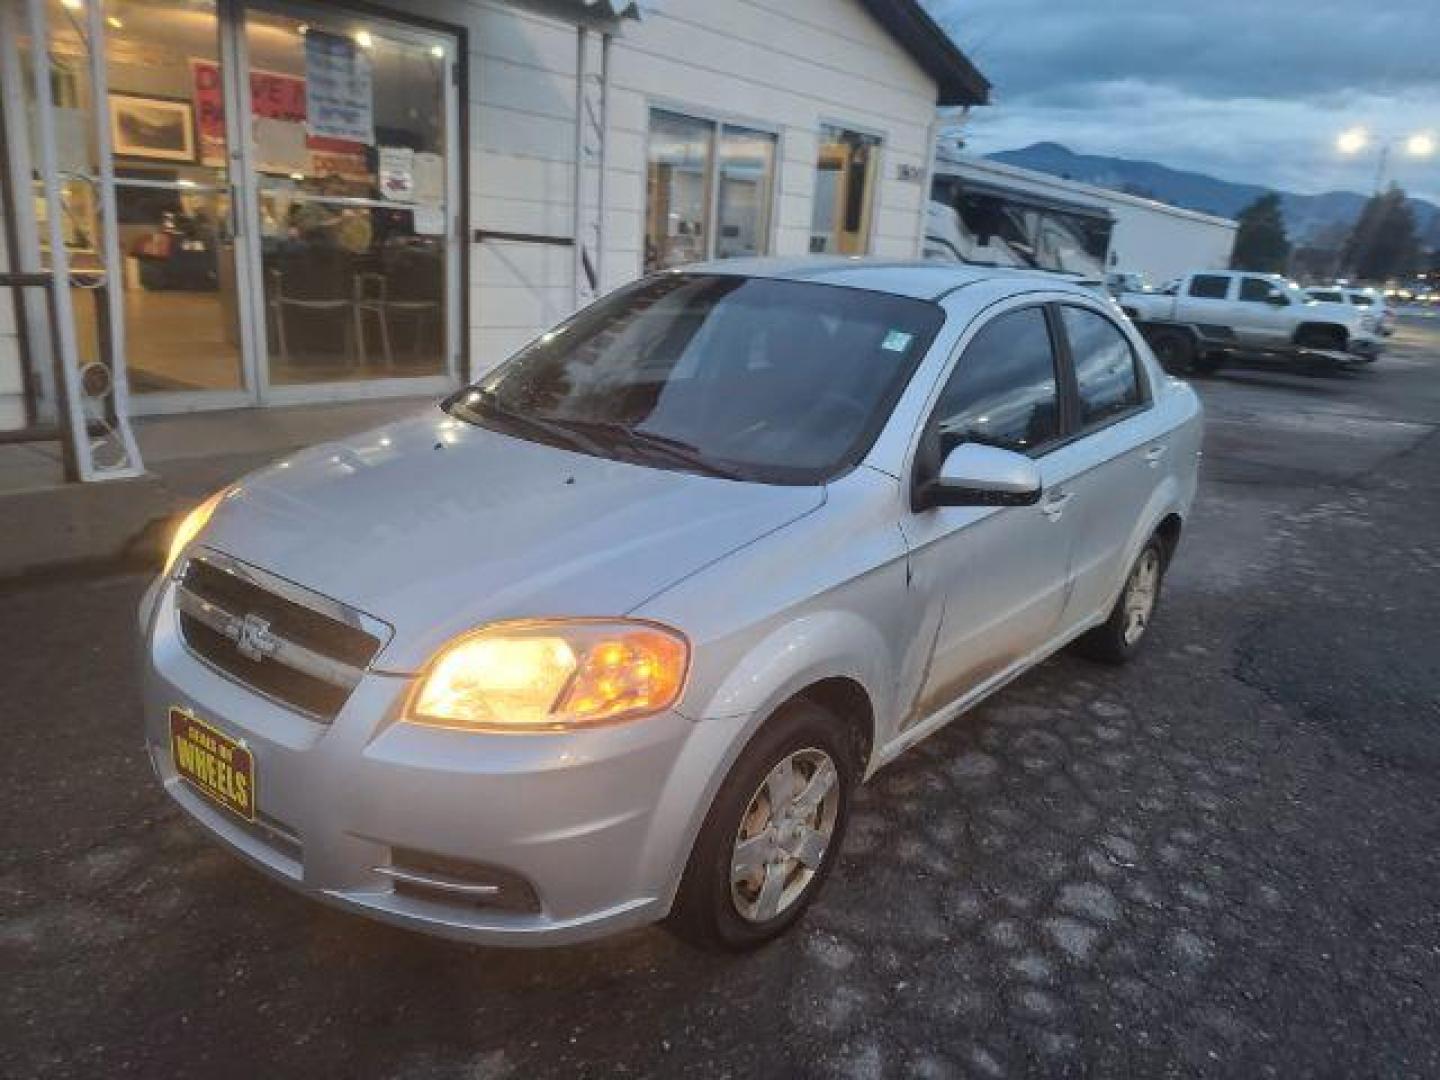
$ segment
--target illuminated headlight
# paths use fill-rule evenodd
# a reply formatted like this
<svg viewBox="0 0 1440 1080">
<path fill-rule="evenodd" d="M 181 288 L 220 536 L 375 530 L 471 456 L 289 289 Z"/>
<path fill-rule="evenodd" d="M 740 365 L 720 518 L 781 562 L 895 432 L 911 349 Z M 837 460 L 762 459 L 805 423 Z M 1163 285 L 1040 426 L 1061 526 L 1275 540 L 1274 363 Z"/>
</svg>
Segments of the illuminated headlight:
<svg viewBox="0 0 1440 1080">
<path fill-rule="evenodd" d="M 684 683 L 690 653 L 686 640 L 674 630 L 643 622 L 599 620 L 556 620 L 497 624 L 460 637 L 443 648 L 428 665 L 411 698 L 406 718 L 412 722 L 456 728 L 518 731 L 553 730 L 631 719 L 660 712 L 676 702 Z"/>
<path fill-rule="evenodd" d="M 184 550 L 196 539 L 206 526 L 223 499 L 235 489 L 231 486 L 216 492 L 190 511 L 182 520 L 172 537 L 162 571 L 162 576 L 168 574 Z"/>
</svg>

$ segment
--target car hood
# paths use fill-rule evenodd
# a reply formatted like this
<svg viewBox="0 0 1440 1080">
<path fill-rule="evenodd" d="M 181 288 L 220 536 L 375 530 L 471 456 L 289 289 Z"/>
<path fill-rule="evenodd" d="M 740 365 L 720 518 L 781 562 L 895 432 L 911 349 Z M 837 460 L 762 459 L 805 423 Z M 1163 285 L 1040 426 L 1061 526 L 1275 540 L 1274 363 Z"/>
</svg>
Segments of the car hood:
<svg viewBox="0 0 1440 1080">
<path fill-rule="evenodd" d="M 367 433 L 300 452 L 242 480 L 203 533 L 202 543 L 389 622 L 396 634 L 376 664 L 384 670 L 415 671 L 449 638 L 484 623 L 513 618 L 622 615 L 697 570 L 822 505 L 824 488 L 763 485 L 613 461 L 535 443 L 464 423 L 435 410 Z"/>
</svg>

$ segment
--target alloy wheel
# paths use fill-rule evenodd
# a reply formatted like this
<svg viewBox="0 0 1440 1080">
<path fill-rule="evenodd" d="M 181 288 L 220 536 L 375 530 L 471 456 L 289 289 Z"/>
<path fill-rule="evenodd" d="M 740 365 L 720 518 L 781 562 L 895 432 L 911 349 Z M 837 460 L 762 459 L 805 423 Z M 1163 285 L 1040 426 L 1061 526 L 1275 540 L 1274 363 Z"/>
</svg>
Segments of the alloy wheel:
<svg viewBox="0 0 1440 1080">
<path fill-rule="evenodd" d="M 737 831 L 731 855 L 731 896 L 736 910 L 747 922 L 765 923 L 784 913 L 800 899 L 822 865 L 831 842 L 840 806 L 839 774 L 829 753 L 813 747 L 790 752 L 772 768 L 750 799 Z"/>
<path fill-rule="evenodd" d="M 1126 645 L 1134 645 L 1144 633 L 1152 616 L 1157 598 L 1160 578 L 1160 559 L 1158 551 L 1153 547 L 1148 547 L 1139 558 L 1127 583 L 1124 604 L 1123 638 Z"/>
</svg>

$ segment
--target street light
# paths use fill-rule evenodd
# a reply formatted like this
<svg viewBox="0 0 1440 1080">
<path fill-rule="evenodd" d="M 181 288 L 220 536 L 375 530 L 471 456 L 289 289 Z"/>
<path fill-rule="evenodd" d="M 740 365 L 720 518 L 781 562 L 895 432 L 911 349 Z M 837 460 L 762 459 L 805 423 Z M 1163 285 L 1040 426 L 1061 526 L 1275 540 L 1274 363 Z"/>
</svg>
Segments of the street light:
<svg viewBox="0 0 1440 1080">
<path fill-rule="evenodd" d="M 1364 126 L 1355 126 L 1342 131 L 1336 139 L 1336 146 L 1341 153 L 1350 156 L 1360 153 L 1371 144 L 1372 136 Z M 1437 150 L 1436 138 L 1430 132 L 1415 132 L 1404 138 L 1405 153 L 1409 156 L 1419 158 L 1429 157 Z M 1390 148 L 1397 140 L 1391 136 L 1380 140 L 1374 191 L 1377 195 L 1382 189 Z"/>
<path fill-rule="evenodd" d="M 1349 155 L 1357 153 L 1369 143 L 1369 133 L 1362 127 L 1352 127 L 1340 133 L 1337 139 L 1337 146 L 1341 153 Z"/>
</svg>

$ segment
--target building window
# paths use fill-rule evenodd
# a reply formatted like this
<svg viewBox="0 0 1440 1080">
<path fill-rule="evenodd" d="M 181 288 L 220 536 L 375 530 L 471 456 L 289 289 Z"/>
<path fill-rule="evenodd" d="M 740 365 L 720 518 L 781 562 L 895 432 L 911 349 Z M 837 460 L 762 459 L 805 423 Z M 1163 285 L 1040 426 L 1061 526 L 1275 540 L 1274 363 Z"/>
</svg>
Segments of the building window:
<svg viewBox="0 0 1440 1080">
<path fill-rule="evenodd" d="M 810 249 L 812 253 L 863 254 L 868 252 L 881 139 L 830 125 L 821 125 L 813 206 Z"/>
<path fill-rule="evenodd" d="M 654 110 L 650 117 L 647 193 L 645 268 L 647 273 L 706 259 L 763 254 L 767 251 L 776 153 L 775 134 Z"/>
</svg>

